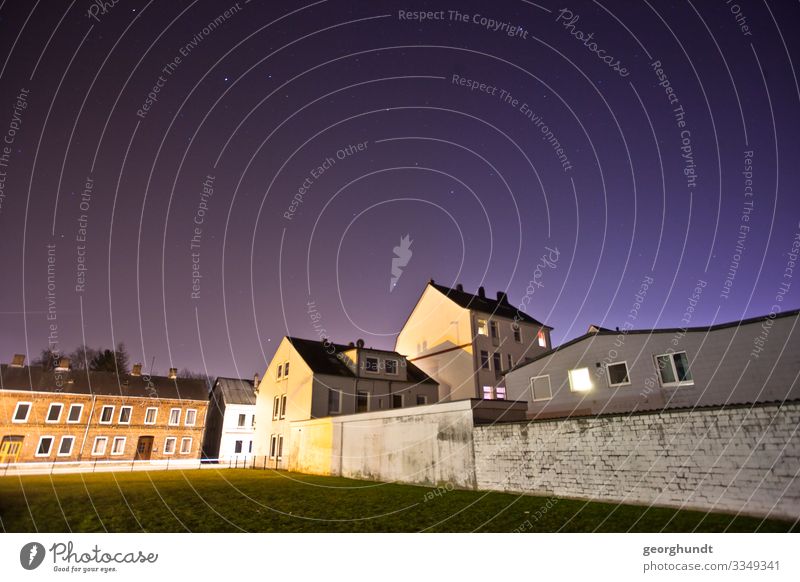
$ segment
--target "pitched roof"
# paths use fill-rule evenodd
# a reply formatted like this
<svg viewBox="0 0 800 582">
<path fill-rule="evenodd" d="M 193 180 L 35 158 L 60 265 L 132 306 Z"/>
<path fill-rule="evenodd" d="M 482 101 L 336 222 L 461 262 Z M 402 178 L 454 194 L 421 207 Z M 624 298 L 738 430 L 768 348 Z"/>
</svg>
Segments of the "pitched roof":
<svg viewBox="0 0 800 582">
<path fill-rule="evenodd" d="M 219 390 L 220 395 L 226 404 L 256 405 L 256 397 L 252 380 L 220 377 L 216 380 L 214 387 Z"/>
<path fill-rule="evenodd" d="M 710 325 L 681 328 L 654 328 L 648 329 L 614 330 L 594 325 L 590 326 L 588 332 L 516 365 L 509 371 L 513 371 L 587 339 L 597 336 L 611 335 L 615 336 L 621 334 L 625 335 L 646 334 L 651 335 L 655 334 L 696 333 L 706 333 L 723 329 L 761 322 L 763 321 L 796 316 L 800 315 L 800 308 L 775 314 L 764 315 L 745 319 Z"/>
<path fill-rule="evenodd" d="M 542 323 L 512 305 L 508 301 L 507 296 L 502 295 L 502 299 L 493 299 L 472 294 L 461 290 L 449 288 L 430 281 L 428 284 L 447 297 L 461 307 L 483 313 L 514 319 L 541 326 L 550 329 L 554 329 Z"/>
<path fill-rule="evenodd" d="M 110 395 L 128 397 L 163 398 L 197 400 L 208 400 L 208 389 L 205 381 L 201 379 L 178 378 L 174 379 L 162 376 L 136 376 L 125 374 L 79 370 L 71 370 L 62 372 L 46 371 L 38 366 L 15 367 L 4 364 L 0 366 L 0 390 L 31 391 L 92 395 Z"/>
<path fill-rule="evenodd" d="M 346 351 L 359 348 L 347 345 L 331 343 L 326 344 L 319 340 L 314 340 L 292 337 L 286 337 L 314 373 L 355 378 L 356 376 L 351 370 L 337 355 Z M 380 352 L 406 361 L 407 381 L 415 383 L 430 383 L 437 384 L 437 382 L 428 376 L 420 369 L 400 354 L 394 351 L 368 348 L 369 352 Z"/>
</svg>

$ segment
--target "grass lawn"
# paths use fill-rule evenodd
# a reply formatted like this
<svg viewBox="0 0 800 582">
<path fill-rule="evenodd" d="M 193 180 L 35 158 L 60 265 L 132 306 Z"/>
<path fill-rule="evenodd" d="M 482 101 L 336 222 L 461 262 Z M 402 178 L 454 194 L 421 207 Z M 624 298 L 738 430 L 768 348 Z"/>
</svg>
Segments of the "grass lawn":
<svg viewBox="0 0 800 582">
<path fill-rule="evenodd" d="M 4 532 L 86 532 L 193 531 L 198 532 L 247 531 L 274 532 L 407 532 L 424 531 L 453 532 L 509 532 L 521 527 L 527 531 L 610 532 L 698 531 L 785 532 L 793 528 L 791 523 L 746 517 L 657 508 L 472 491 L 442 490 L 406 485 L 388 484 L 260 470 L 202 470 L 11 477 L 0 477 L 0 517 Z"/>
</svg>

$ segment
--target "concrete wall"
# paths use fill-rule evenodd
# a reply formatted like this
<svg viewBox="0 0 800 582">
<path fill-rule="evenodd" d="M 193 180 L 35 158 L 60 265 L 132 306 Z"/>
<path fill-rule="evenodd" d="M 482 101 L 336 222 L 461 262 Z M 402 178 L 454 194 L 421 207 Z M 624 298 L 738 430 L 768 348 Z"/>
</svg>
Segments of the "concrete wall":
<svg viewBox="0 0 800 582">
<path fill-rule="evenodd" d="M 477 489 L 483 489 L 582 498 L 612 502 L 649 504 L 744 513 L 796 519 L 800 514 L 800 481 L 796 478 L 800 463 L 800 403 L 790 403 L 781 407 L 774 405 L 628 415 L 477 426 L 473 431 Z"/>
</svg>

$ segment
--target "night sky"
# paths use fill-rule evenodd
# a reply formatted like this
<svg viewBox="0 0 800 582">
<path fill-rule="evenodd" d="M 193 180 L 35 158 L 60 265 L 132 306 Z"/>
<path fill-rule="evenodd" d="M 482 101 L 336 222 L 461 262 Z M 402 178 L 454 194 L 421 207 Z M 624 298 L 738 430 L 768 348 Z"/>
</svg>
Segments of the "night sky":
<svg viewBox="0 0 800 582">
<path fill-rule="evenodd" d="M 799 307 L 800 282 L 791 282 L 793 247 L 800 231 L 800 92 L 798 82 L 800 7 L 797 2 L 527 2 L 371 2 L 165 1 L 71 2 L 6 0 L 0 6 L 0 222 L 0 362 L 21 351 L 33 358 L 49 342 L 69 352 L 79 343 L 105 347 L 124 340 L 134 361 L 155 362 L 154 374 L 173 366 L 226 377 L 261 373 L 284 334 L 346 342 L 364 338 L 368 346 L 389 348 L 428 279 L 474 292 L 482 284 L 491 296 L 503 289 L 515 305 L 530 294 L 530 315 L 554 327 L 554 344 L 584 333 L 588 325 L 647 327 L 697 325 L 734 320 Z M 394 247 L 407 263 L 392 286 Z"/>
</svg>

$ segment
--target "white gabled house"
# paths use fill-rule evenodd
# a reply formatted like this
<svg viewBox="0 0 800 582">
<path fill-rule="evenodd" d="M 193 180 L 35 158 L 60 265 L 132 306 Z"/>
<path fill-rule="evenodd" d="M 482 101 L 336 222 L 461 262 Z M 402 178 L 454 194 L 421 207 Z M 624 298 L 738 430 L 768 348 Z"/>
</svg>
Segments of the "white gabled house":
<svg viewBox="0 0 800 582">
<path fill-rule="evenodd" d="M 256 420 L 256 397 L 253 380 L 230 378 L 217 378 L 209 397 L 208 417 L 203 445 L 203 455 L 206 459 L 224 462 L 236 462 L 245 463 L 253 457 Z"/>
</svg>

